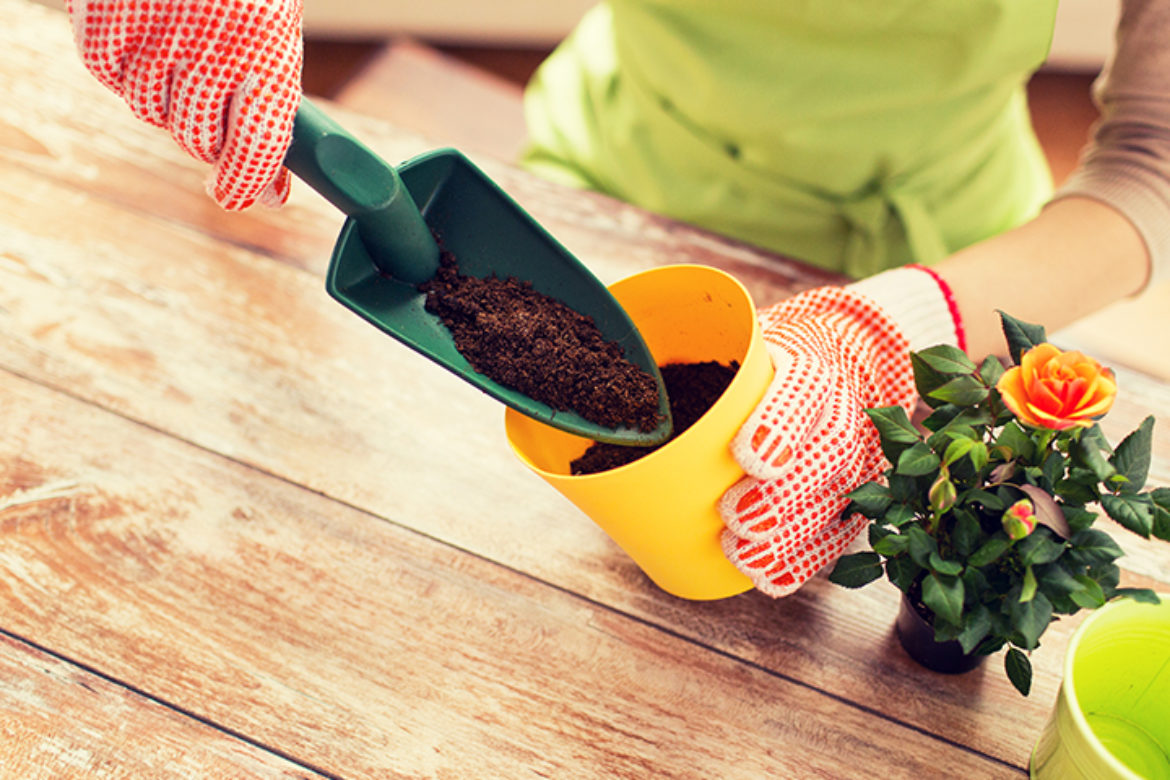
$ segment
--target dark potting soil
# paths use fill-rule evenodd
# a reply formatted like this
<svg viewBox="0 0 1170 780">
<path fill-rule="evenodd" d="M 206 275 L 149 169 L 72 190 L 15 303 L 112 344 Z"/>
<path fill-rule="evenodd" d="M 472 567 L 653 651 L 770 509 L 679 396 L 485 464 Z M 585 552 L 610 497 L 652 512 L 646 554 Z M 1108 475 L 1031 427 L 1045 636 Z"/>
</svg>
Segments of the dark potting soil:
<svg viewBox="0 0 1170 780">
<path fill-rule="evenodd" d="M 652 431 L 659 423 L 657 384 L 652 376 L 624 358 L 621 346 L 606 340 L 593 319 L 534 289 L 530 283 L 512 278 L 479 278 L 460 274 L 455 256 L 442 249 L 438 274 L 418 287 L 426 295 L 425 308 L 438 316 L 451 331 L 455 346 L 475 370 L 554 409 L 575 412 L 587 420 L 609 428 L 629 427 L 644 431 Z"/>
<path fill-rule="evenodd" d="M 738 371 L 739 365 L 734 360 L 728 365 L 710 362 L 669 364 L 660 367 L 669 400 L 673 421 L 673 432 L 668 442 L 683 433 L 718 400 Z M 571 462 L 570 469 L 572 475 L 593 474 L 628 464 L 654 451 L 659 447 L 634 447 L 595 442 L 578 458 Z"/>
</svg>

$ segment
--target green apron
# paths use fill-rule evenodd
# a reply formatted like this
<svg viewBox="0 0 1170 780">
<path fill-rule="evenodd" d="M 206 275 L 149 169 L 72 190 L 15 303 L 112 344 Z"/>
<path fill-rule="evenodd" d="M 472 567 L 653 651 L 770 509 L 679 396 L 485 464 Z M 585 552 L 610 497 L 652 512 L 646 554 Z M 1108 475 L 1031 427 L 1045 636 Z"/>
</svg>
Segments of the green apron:
<svg viewBox="0 0 1170 780">
<path fill-rule="evenodd" d="M 611 0 L 592 9 L 534 77 L 525 95 L 531 144 L 523 160 L 532 171 L 609 194 L 664 214 L 859 278 L 908 262 L 932 263 L 965 246 L 1020 224 L 1033 216 L 1051 194 L 1051 177 L 1031 127 L 1024 89 L 1027 78 L 1047 55 L 1058 0 Z"/>
</svg>

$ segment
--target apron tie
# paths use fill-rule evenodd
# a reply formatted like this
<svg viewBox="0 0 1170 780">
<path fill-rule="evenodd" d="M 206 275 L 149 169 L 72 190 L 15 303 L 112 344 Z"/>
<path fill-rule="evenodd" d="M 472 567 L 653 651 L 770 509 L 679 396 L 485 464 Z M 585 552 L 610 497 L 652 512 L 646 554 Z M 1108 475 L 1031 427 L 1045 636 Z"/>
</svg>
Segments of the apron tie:
<svg viewBox="0 0 1170 780">
<path fill-rule="evenodd" d="M 948 251 L 937 224 L 920 199 L 887 180 L 858 196 L 840 200 L 837 205 L 841 215 L 849 227 L 849 234 L 845 246 L 843 271 L 854 278 L 865 278 L 888 268 L 887 257 L 889 241 L 886 234 L 892 219 L 900 225 L 913 262 L 930 265 L 946 257 Z"/>
</svg>

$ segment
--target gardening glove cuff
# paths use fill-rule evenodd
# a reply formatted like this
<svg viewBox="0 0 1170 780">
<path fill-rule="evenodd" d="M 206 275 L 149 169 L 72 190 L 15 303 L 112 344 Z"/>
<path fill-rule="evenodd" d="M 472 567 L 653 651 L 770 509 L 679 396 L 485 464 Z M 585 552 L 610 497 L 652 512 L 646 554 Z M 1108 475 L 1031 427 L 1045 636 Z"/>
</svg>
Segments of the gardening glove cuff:
<svg viewBox="0 0 1170 780">
<path fill-rule="evenodd" d="M 941 279 L 926 269 L 914 267 L 891 271 L 847 287 L 821 287 L 760 311 L 763 335 L 776 372 L 770 388 L 731 444 L 733 454 L 747 476 L 725 493 L 718 506 L 726 527 L 722 538 L 724 554 L 762 591 L 775 597 L 789 594 L 841 554 L 866 524 L 862 517 L 841 518 L 849 500 L 843 494 L 880 476 L 886 465 L 877 432 L 865 413 L 865 409 L 897 405 L 912 413 L 916 400 L 910 356 L 911 344 L 962 343 L 962 329 Z"/>
<path fill-rule="evenodd" d="M 214 166 L 207 186 L 209 194 L 225 209 L 240 210 L 258 201 L 273 206 L 282 204 L 288 196 L 289 174 L 281 165 L 291 141 L 293 121 L 300 100 L 300 77 L 303 47 L 301 36 L 301 0 L 67 0 L 75 39 L 83 63 L 103 84 L 122 97 L 140 119 L 167 130 L 187 153 Z"/>
<path fill-rule="evenodd" d="M 909 343 L 910 351 L 919 351 L 931 346 L 945 344 L 966 350 L 965 332 L 951 288 L 938 273 L 924 266 L 915 264 L 887 271 L 848 285 L 849 289 L 872 300 L 895 322 Z"/>
</svg>

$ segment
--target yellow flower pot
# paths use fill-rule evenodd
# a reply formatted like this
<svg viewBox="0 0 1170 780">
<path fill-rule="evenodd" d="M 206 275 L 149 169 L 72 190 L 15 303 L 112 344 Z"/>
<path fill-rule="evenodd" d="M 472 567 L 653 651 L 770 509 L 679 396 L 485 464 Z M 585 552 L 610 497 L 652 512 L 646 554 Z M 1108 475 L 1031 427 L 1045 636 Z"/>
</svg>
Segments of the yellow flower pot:
<svg viewBox="0 0 1170 780">
<path fill-rule="evenodd" d="M 694 265 L 673 265 L 649 270 L 619 281 L 609 288 L 640 330 L 658 364 L 738 361 L 741 367 L 727 389 L 707 413 L 679 437 L 633 463 L 601 473 L 571 476 L 570 462 L 581 455 L 592 442 L 552 428 L 508 409 L 504 418 L 510 446 L 522 462 L 568 498 L 604 530 L 661 589 L 685 599 L 706 600 L 727 597 L 749 590 L 752 583 L 721 553 L 720 536 L 724 526 L 715 505 L 724 492 L 745 475 L 730 454 L 729 443 L 764 394 L 774 374 L 750 295 L 736 279 L 718 269 Z"/>
<path fill-rule="evenodd" d="M 1160 594 L 1160 606 L 1122 599 L 1110 603 L 1089 616 L 1074 634 L 1066 654 L 1062 683 L 1055 707 L 1032 753 L 1031 776 L 1040 780 L 1093 780 L 1109 778 L 1132 780 L 1170 780 L 1170 594 Z"/>
</svg>

